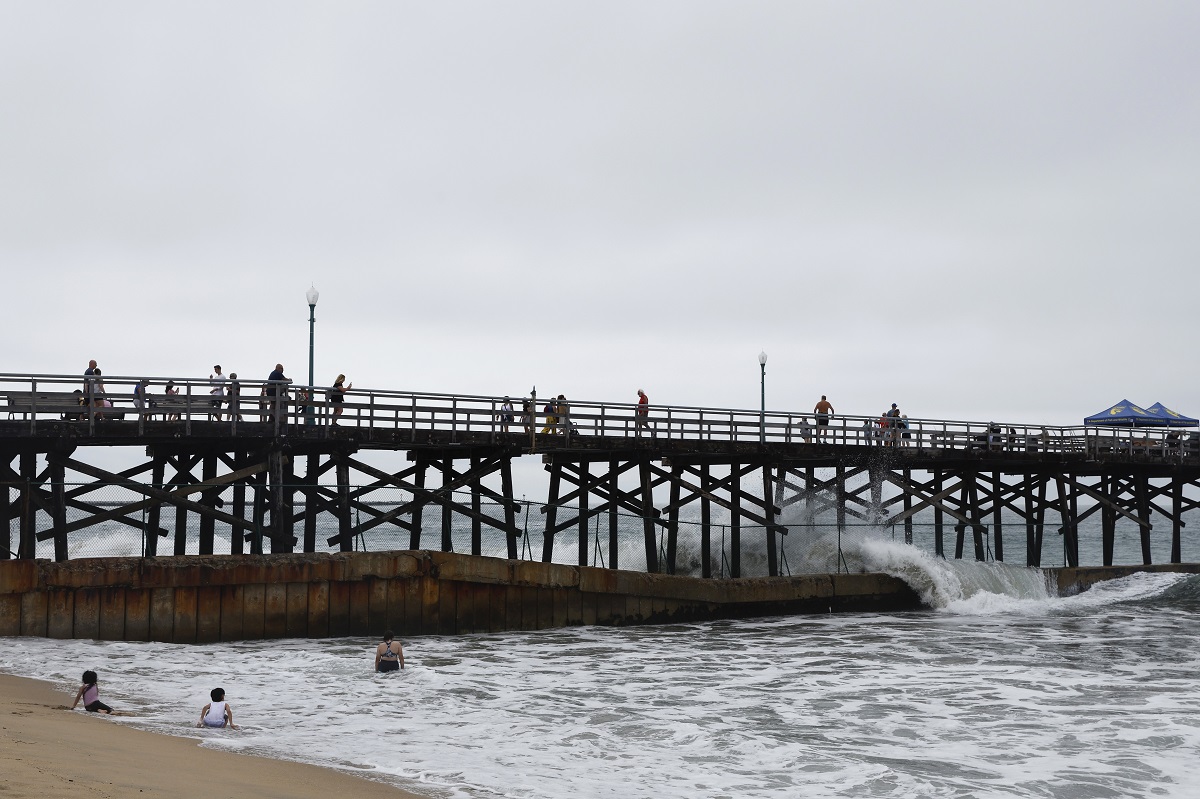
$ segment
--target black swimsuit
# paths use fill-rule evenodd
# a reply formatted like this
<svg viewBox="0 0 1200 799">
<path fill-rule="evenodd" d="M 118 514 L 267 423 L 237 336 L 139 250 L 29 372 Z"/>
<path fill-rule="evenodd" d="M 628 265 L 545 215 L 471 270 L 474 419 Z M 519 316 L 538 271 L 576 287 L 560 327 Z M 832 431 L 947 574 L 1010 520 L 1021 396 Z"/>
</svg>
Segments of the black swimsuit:
<svg viewBox="0 0 1200 799">
<path fill-rule="evenodd" d="M 94 685 L 89 685 L 84 692 L 83 697 L 85 701 L 84 707 L 86 711 L 95 713 L 102 711 L 111 713 L 112 709 L 104 703 L 99 700 L 98 688 Z M 94 690 L 93 698 L 91 702 L 87 702 L 87 695 Z"/>
<path fill-rule="evenodd" d="M 392 652 L 390 648 L 390 642 L 386 647 L 385 653 L 381 654 L 379 663 L 377 665 L 377 672 L 387 672 L 399 670 L 399 663 L 397 658 L 397 654 Z"/>
</svg>

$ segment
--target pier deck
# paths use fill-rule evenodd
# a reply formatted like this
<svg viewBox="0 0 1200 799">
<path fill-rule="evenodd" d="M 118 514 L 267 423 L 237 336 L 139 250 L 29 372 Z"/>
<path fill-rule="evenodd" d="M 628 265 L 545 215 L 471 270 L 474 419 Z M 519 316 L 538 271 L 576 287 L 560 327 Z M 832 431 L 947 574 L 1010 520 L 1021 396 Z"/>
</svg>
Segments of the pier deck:
<svg viewBox="0 0 1200 799">
<path fill-rule="evenodd" d="M 55 560 L 67 560 L 70 537 L 101 523 L 116 523 L 139 531 L 145 556 L 160 555 L 160 539 L 170 539 L 175 555 L 187 551 L 190 520 L 198 519 L 198 554 L 212 554 L 218 528 L 229 534 L 230 553 L 351 550 L 362 533 L 385 524 L 408 533 L 410 549 L 423 549 L 434 533 L 442 551 L 453 551 L 455 519 L 471 525 L 471 554 L 479 554 L 483 528 L 503 533 L 511 559 L 518 556 L 520 506 L 513 493 L 512 462 L 522 457 L 539 456 L 549 475 L 548 495 L 538 504 L 545 530 L 539 558 L 554 561 L 558 537 L 574 538 L 578 566 L 595 559 L 594 535 L 607 520 L 607 568 L 620 568 L 618 516 L 639 518 L 647 571 L 676 573 L 679 525 L 693 519 L 699 525 L 703 577 L 727 571 L 711 560 L 716 526 L 729 536 L 728 574 L 741 577 L 744 534 L 766 553 L 766 575 L 780 575 L 781 516 L 798 505 L 808 519 L 903 528 L 909 541 L 916 520 L 933 525 L 936 554 L 1004 560 L 1014 527 L 1022 533 L 1025 564 L 1041 565 L 1044 534 L 1061 535 L 1068 565 L 1078 565 L 1079 522 L 1100 514 L 1104 565 L 1111 565 L 1117 524 L 1137 525 L 1143 563 L 1151 563 L 1153 521 L 1166 519 L 1172 562 L 1180 562 L 1185 513 L 1200 505 L 1200 437 L 1194 429 L 1105 428 L 835 416 L 822 426 L 812 413 L 654 405 L 643 415 L 635 404 L 532 400 L 528 410 L 503 398 L 357 389 L 336 405 L 312 388 L 240 380 L 237 397 L 214 408 L 207 381 L 175 380 L 181 392 L 168 398 L 154 392 L 162 377 L 135 393 L 142 377 L 104 377 L 105 407 L 79 377 L 0 375 L 0 393 L 9 411 L 0 421 L 0 558 L 35 558 L 38 542 L 53 541 Z M 391 470 L 366 462 L 369 452 L 403 452 L 405 467 Z M 99 454 L 114 448 L 141 461 L 132 468 L 114 472 Z M 100 503 L 96 498 L 103 489 L 120 489 L 127 501 Z M 403 497 L 384 509 L 371 498 L 382 493 Z M 437 529 L 429 529 L 425 510 L 441 511 Z M 336 526 L 337 535 L 318 537 L 318 523 Z"/>
</svg>

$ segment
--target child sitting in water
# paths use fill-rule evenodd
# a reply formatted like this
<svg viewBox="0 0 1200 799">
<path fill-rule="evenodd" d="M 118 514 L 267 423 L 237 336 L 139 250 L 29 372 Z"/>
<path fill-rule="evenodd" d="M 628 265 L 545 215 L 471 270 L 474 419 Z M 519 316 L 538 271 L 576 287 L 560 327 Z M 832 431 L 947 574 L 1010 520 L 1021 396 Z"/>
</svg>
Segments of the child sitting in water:
<svg viewBox="0 0 1200 799">
<path fill-rule="evenodd" d="M 89 712 L 101 712 L 107 714 L 112 714 L 112 708 L 99 701 L 98 680 L 96 672 L 87 669 L 82 676 L 82 684 L 78 690 L 73 704 L 71 707 L 72 711 L 82 699 L 84 703 L 85 710 Z"/>
<path fill-rule="evenodd" d="M 225 693 L 222 688 L 215 688 L 210 693 L 211 701 L 202 708 L 200 719 L 196 726 L 201 727 L 223 728 L 227 726 L 232 729 L 238 729 L 233 722 L 231 707 L 224 701 Z"/>
</svg>

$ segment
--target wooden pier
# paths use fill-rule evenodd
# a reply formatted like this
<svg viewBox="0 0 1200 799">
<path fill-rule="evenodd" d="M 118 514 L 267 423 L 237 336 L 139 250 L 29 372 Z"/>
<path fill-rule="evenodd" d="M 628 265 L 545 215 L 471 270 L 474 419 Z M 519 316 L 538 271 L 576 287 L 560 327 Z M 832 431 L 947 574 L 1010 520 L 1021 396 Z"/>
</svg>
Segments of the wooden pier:
<svg viewBox="0 0 1200 799">
<path fill-rule="evenodd" d="M 359 536 L 381 525 L 404 531 L 409 549 L 453 551 L 455 523 L 470 526 L 470 554 L 479 555 L 485 529 L 505 536 L 508 558 L 519 558 L 524 532 L 513 484 L 514 460 L 539 457 L 549 476 L 547 497 L 536 502 L 545 531 L 538 559 L 562 562 L 558 537 L 573 537 L 576 566 L 590 565 L 593 530 L 606 529 L 609 569 L 628 568 L 618 560 L 619 515 L 639 518 L 647 572 L 676 573 L 681 524 L 699 525 L 702 577 L 716 576 L 712 544 L 716 529 L 729 533 L 729 575 L 742 576 L 745 546 L 765 550 L 768 576 L 781 574 L 780 542 L 790 531 L 780 517 L 793 508 L 837 526 L 871 524 L 912 531 L 914 523 L 932 525 L 936 554 L 1041 566 L 1048 536 L 1061 543 L 1069 567 L 1079 565 L 1079 523 L 1099 513 L 1103 564 L 1112 566 L 1117 525 L 1135 525 L 1140 534 L 1142 564 L 1151 564 L 1154 536 L 1169 536 L 1170 563 L 1181 562 L 1185 514 L 1200 504 L 1200 438 L 1195 430 L 1102 429 L 913 419 L 883 427 L 875 417 L 836 417 L 818 428 L 812 413 L 655 406 L 643 418 L 634 404 L 579 402 L 547 408 L 545 399 L 533 398 L 531 418 L 522 414 L 522 399 L 508 412 L 503 398 L 357 389 L 346 396 L 338 418 L 320 390 L 243 380 L 235 406 L 226 398 L 215 420 L 207 381 L 174 380 L 181 393 L 162 397 L 163 377 L 151 377 L 144 397 L 134 391 L 142 376 L 104 377 L 109 407 L 97 406 L 76 376 L 0 375 L 0 485 L 0 559 L 34 559 L 39 542 L 52 541 L 54 560 L 67 560 L 71 540 L 99 524 L 118 524 L 137 532 L 145 556 L 185 553 L 192 521 L 199 520 L 198 554 L 214 554 L 217 540 L 230 540 L 228 554 L 352 551 Z M 382 468 L 371 459 L 380 453 L 404 453 L 403 468 Z M 136 465 L 115 471 L 106 452 L 116 449 Z M 116 491 L 123 500 L 101 503 L 95 497 Z M 376 498 L 398 495 L 405 499 L 385 504 Z"/>
</svg>

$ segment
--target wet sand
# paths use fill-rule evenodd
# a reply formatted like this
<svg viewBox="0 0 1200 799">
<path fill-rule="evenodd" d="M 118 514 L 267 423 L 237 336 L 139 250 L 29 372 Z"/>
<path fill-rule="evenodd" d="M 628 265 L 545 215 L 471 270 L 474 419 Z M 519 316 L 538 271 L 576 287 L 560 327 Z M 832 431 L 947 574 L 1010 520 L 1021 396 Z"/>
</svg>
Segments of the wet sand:
<svg viewBox="0 0 1200 799">
<path fill-rule="evenodd" d="M 137 730 L 103 716 L 68 709 L 74 697 L 45 682 L 0 674 L 0 795 L 6 799 L 23 799 L 100 797 L 104 799 L 172 799 L 184 794 L 201 796 L 207 799 L 328 799 L 334 796 L 347 799 L 391 797 L 398 799 L 420 799 L 415 795 L 377 782 L 318 767 L 202 748 L 197 740 Z"/>
</svg>

